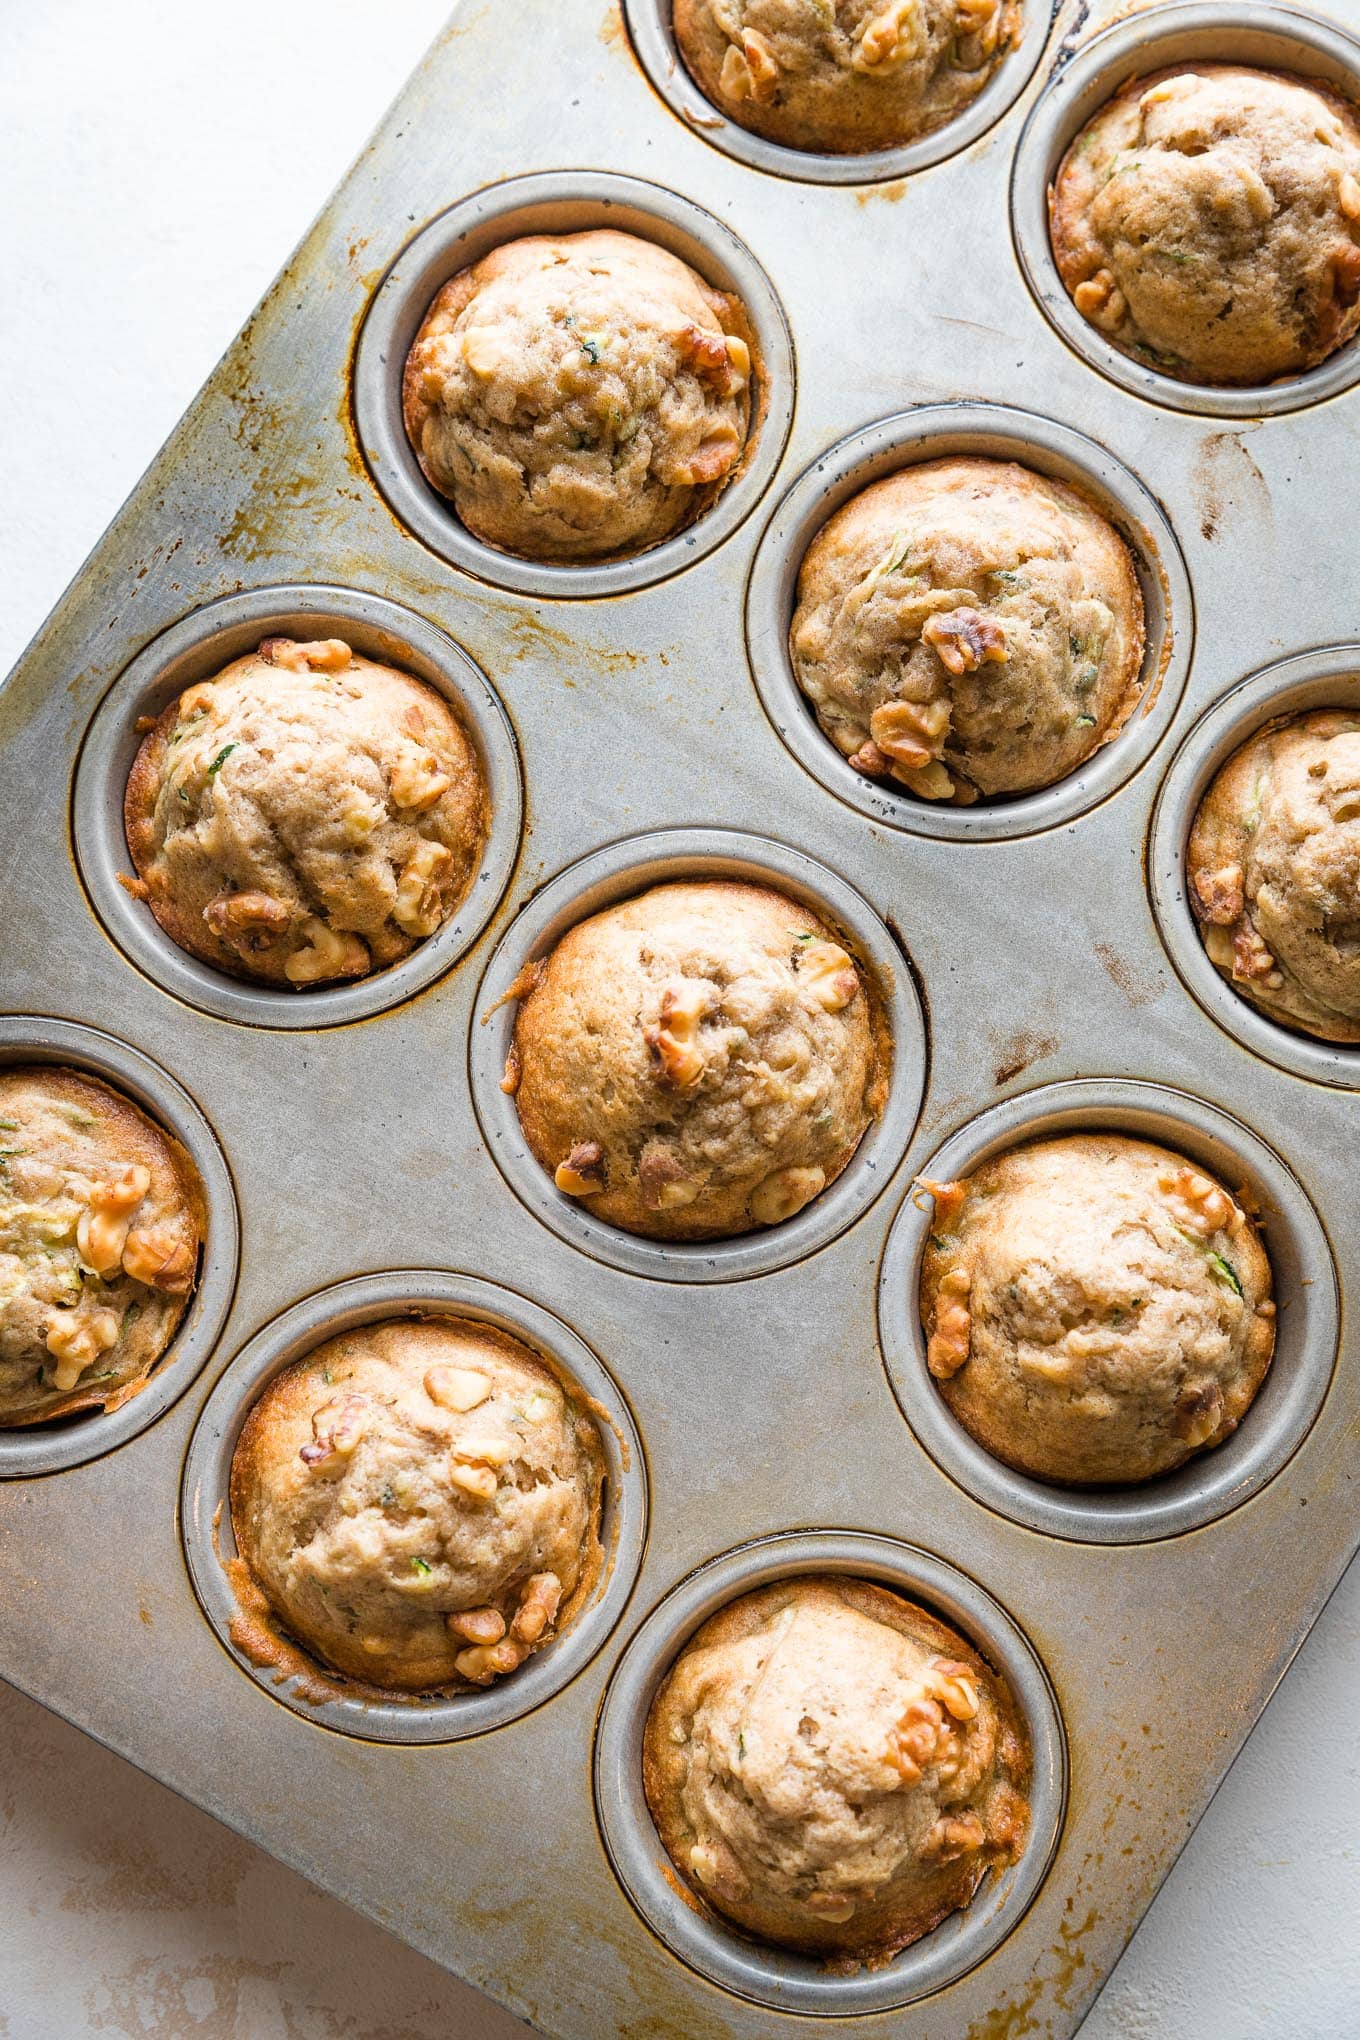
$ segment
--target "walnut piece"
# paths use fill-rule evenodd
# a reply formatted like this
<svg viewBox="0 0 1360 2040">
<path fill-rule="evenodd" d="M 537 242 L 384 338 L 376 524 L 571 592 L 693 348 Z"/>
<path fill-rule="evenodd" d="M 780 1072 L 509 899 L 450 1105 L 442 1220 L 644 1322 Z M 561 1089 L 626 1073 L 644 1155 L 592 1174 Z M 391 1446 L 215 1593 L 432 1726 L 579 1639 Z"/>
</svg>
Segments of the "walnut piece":
<svg viewBox="0 0 1360 2040">
<path fill-rule="evenodd" d="M 680 980 L 667 984 L 662 993 L 659 1023 L 646 1029 L 645 1037 L 659 1065 L 663 1079 L 678 1089 L 692 1088 L 703 1075 L 705 1060 L 699 1041 L 700 1022 L 710 1003 L 710 991 L 706 984 Z"/>
<path fill-rule="evenodd" d="M 720 91 L 732 100 L 751 99 L 758 104 L 767 104 L 773 99 L 778 85 L 779 67 L 767 42 L 756 30 L 743 29 L 739 46 L 734 44 L 727 50 L 719 78 Z"/>
<path fill-rule="evenodd" d="M 923 641 L 931 645 L 948 670 L 956 676 L 977 670 L 984 663 L 1005 663 L 1008 656 L 1004 630 L 999 624 L 973 609 L 962 606 L 950 611 L 935 614 L 928 618 L 922 630 Z"/>
<path fill-rule="evenodd" d="M 1176 1223 L 1184 1230 L 1206 1240 L 1222 1230 L 1230 1229 L 1239 1215 L 1236 1205 L 1223 1189 L 1206 1176 L 1189 1167 L 1176 1172 L 1164 1171 L 1158 1177 L 1159 1187 L 1167 1197 Z"/>
<path fill-rule="evenodd" d="M 1196 871 L 1193 882 L 1202 918 L 1214 925 L 1229 926 L 1237 922 L 1244 912 L 1244 872 L 1241 863 L 1232 862 L 1211 872 Z"/>
<path fill-rule="evenodd" d="M 424 1387 L 431 1400 L 441 1407 L 464 1413 L 481 1405 L 491 1395 L 492 1383 L 490 1377 L 478 1370 L 440 1365 L 429 1369 L 424 1376 Z"/>
<path fill-rule="evenodd" d="M 850 957 L 842 947 L 830 942 L 818 941 L 803 946 L 795 955 L 799 980 L 819 1007 L 827 1013 L 842 1010 L 854 1000 L 859 988 L 858 978 Z"/>
<path fill-rule="evenodd" d="M 494 1608 L 487 1606 L 452 1614 L 446 1616 L 446 1626 L 451 1634 L 469 1643 L 486 1646 L 499 1642 L 506 1635 L 506 1624 L 502 1615 Z"/>
<path fill-rule="evenodd" d="M 368 1404 L 365 1396 L 351 1395 L 333 1399 L 314 1410 L 312 1418 L 314 1442 L 301 1446 L 299 1456 L 310 1472 L 329 1475 L 342 1472 L 368 1429 Z"/>
<path fill-rule="evenodd" d="M 606 1177 L 604 1149 L 597 1141 L 576 1143 L 563 1161 L 558 1164 L 554 1173 L 554 1182 L 557 1189 L 570 1196 L 585 1197 L 597 1194 L 606 1187 Z"/>
<path fill-rule="evenodd" d="M 429 840 L 421 840 L 404 865 L 398 880 L 392 917 L 404 932 L 418 938 L 427 937 L 437 929 L 443 917 L 443 901 L 441 887 L 452 865 L 452 854 L 446 846 Z"/>
<path fill-rule="evenodd" d="M 53 1313 L 47 1328 L 44 1344 L 56 1363 L 52 1372 L 53 1385 L 60 1393 L 67 1393 L 75 1387 L 81 1372 L 103 1352 L 116 1345 L 121 1324 L 116 1313 L 105 1308 L 90 1313 L 77 1309 Z"/>
<path fill-rule="evenodd" d="M 778 1170 L 767 1176 L 752 1192 L 748 1201 L 748 1211 L 757 1224 L 776 1225 L 792 1217 L 821 1192 L 826 1182 L 825 1170 L 818 1166 L 795 1166 Z"/>
<path fill-rule="evenodd" d="M 259 647 L 259 656 L 271 664 L 300 672 L 308 669 L 336 673 L 344 670 L 351 663 L 352 653 L 350 646 L 342 640 L 336 639 L 299 643 L 285 637 L 271 637 L 262 641 Z"/>
<path fill-rule="evenodd" d="M 853 68 L 862 72 L 887 69 L 901 65 L 921 53 L 925 42 L 918 0 L 890 0 L 890 4 L 865 24 L 851 60 Z"/>
<path fill-rule="evenodd" d="M 305 984 L 334 978 L 362 975 L 368 970 L 370 960 L 367 946 L 357 936 L 332 930 L 326 922 L 310 915 L 302 922 L 301 931 L 304 946 L 292 953 L 285 962 L 285 974 L 293 984 Z"/>
<path fill-rule="evenodd" d="M 452 785 L 452 778 L 442 767 L 434 755 L 413 745 L 404 745 L 390 773 L 390 790 L 394 805 L 404 810 L 421 812 L 431 807 Z"/>
<path fill-rule="evenodd" d="M 273 946 L 286 934 L 293 924 L 294 912 L 287 904 L 261 891 L 220 895 L 204 908 L 204 918 L 212 932 L 230 946 L 246 954 L 257 954 Z"/>
<path fill-rule="evenodd" d="M 140 1203 L 151 1185 L 150 1171 L 141 1164 L 128 1164 L 112 1182 L 91 1188 L 87 1208 L 78 1221 L 76 1236 L 78 1250 L 84 1264 L 100 1278 L 108 1278 L 120 1269 L 132 1213 Z"/>
<path fill-rule="evenodd" d="M 123 1271 L 134 1280 L 174 1295 L 186 1293 L 191 1284 L 196 1258 L 192 1247 L 168 1225 L 135 1229 L 128 1233 L 121 1258 Z"/>
<path fill-rule="evenodd" d="M 678 1209 L 693 1202 L 698 1194 L 700 1185 L 689 1176 L 676 1156 L 661 1141 L 652 1141 L 643 1149 L 638 1166 L 639 1186 L 644 1203 L 653 1210 Z"/>
<path fill-rule="evenodd" d="M 519 1607 L 511 1624 L 511 1634 L 516 1640 L 528 1644 L 536 1643 L 556 1618 L 562 1595 L 562 1583 L 555 1573 L 548 1571 L 531 1576 L 525 1583 Z"/>
<path fill-rule="evenodd" d="M 954 1267 L 945 1272 L 938 1285 L 931 1332 L 927 1349 L 927 1364 L 932 1377 L 943 1380 L 950 1379 L 968 1361 L 971 1335 L 971 1316 L 966 1300 L 971 1292 L 971 1277 L 965 1269 Z"/>
</svg>

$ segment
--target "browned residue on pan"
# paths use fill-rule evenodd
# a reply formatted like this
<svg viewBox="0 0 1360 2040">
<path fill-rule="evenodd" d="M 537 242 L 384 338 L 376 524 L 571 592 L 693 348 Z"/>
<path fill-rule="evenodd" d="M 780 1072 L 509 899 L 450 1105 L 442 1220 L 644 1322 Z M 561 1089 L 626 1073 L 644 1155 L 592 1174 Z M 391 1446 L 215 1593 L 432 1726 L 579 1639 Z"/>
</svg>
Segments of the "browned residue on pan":
<svg viewBox="0 0 1360 2040">
<path fill-rule="evenodd" d="M 629 50 L 629 40 L 623 19 L 621 6 L 618 0 L 612 0 L 606 9 L 597 32 L 599 40 L 608 47 Z"/>
<path fill-rule="evenodd" d="M 1057 1038 L 1024 1030 L 996 1043 L 997 1063 L 994 1070 L 994 1083 L 998 1088 L 1008 1083 L 1038 1062 L 1056 1052 L 1059 1046 Z"/>
<path fill-rule="evenodd" d="M 1215 542 L 1233 517 L 1273 530 L 1274 521 L 1270 490 L 1263 473 L 1238 432 L 1218 431 L 1206 435 L 1191 470 L 1190 481 L 1196 508 L 1199 512 L 1201 534 L 1208 542 Z"/>
<path fill-rule="evenodd" d="M 1131 1006 L 1137 1009 L 1155 1002 L 1161 996 L 1162 986 L 1160 982 L 1146 983 L 1108 942 L 1100 942 L 1095 945 L 1095 954 L 1103 969 Z"/>
<path fill-rule="evenodd" d="M 857 206 L 864 207 L 876 200 L 894 203 L 903 197 L 908 186 L 903 178 L 886 183 L 866 186 L 855 193 Z"/>
</svg>

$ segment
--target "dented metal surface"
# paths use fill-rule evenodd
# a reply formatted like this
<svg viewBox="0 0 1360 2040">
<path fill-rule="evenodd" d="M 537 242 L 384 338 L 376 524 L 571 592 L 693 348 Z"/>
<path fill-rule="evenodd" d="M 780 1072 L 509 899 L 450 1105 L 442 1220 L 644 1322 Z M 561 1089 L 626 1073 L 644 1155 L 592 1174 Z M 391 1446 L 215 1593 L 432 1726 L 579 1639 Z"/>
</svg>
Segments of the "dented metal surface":
<svg viewBox="0 0 1360 2040">
<path fill-rule="evenodd" d="M 1014 147 L 1059 42 L 1015 107 L 964 152 L 896 183 L 830 189 L 761 174 L 688 129 L 649 86 L 613 5 L 467 0 L 0 695 L 0 803 L 10 816 L 0 914 L 7 1010 L 77 1020 L 141 1048 L 199 1103 L 226 1157 L 242 1219 L 239 1282 L 216 1353 L 153 1424 L 83 1466 L 0 1483 L 0 1673 L 409 1940 L 565 2040 L 721 2040 L 826 2030 L 818 2018 L 762 2008 L 697 1977 L 642 1923 L 610 1869 L 591 1796 L 593 1733 L 608 1674 L 641 1621 L 685 1576 L 733 1547 L 781 1530 L 841 1528 L 903 1539 L 976 1580 L 1029 1638 L 1056 1692 L 1071 1761 L 1066 1816 L 1052 1869 L 1024 1919 L 982 1965 L 913 2007 L 854 2015 L 855 2031 L 930 2040 L 1070 2033 L 1360 1538 L 1351 1483 L 1360 1383 L 1344 1302 L 1360 1275 L 1348 1096 L 1251 1052 L 1185 990 L 1160 938 L 1145 886 L 1145 843 L 1157 791 L 1196 720 L 1246 673 L 1355 632 L 1347 581 L 1333 571 L 1337 505 L 1360 485 L 1356 393 L 1284 416 L 1225 421 L 1147 402 L 1096 373 L 1049 325 L 1018 267 L 1007 202 Z M 457 1269 L 545 1305 L 597 1352 L 634 1414 L 650 1477 L 650 1535 L 631 1602 L 609 1640 L 564 1688 L 513 1722 L 457 1743 L 358 1743 L 278 1703 L 232 1661 L 198 1606 L 184 1562 L 175 1503 L 193 1423 L 235 1353 L 299 1298 L 372 1269 Z M 1340 1358 L 1320 1414 L 1285 1465 L 1240 1507 L 1183 1534 L 1103 1547 L 1026 1528 L 983 1506 L 939 1469 L 901 1416 L 880 1353 L 874 1296 L 887 1232 L 916 1168 L 990 1103 L 1075 1077 L 1137 1078 L 1190 1093 L 1246 1122 L 1297 1174 L 1330 1236 L 1343 1302 Z M 467 1071 L 483 973 L 521 906 L 562 869 L 624 837 L 697 825 L 762 834 L 831 868 L 890 925 L 911 958 L 930 1022 L 928 1085 L 916 1134 L 878 1198 L 808 1259 L 734 1283 L 657 1282 L 591 1258 L 544 1226 L 503 1180 L 479 1132 Z M 526 834 L 504 898 L 454 968 L 390 1010 L 320 1030 L 239 1024 L 176 998 L 121 953 L 85 897 L 68 838 L 73 763 L 102 697 L 152 638 L 215 596 L 304 581 L 391 598 L 446 633 L 482 667 L 515 729 L 525 773 Z M 766 715 L 746 662 L 744 594 L 755 549 L 785 490 L 845 435 L 911 407 L 961 402 L 1034 410 L 1095 437 L 1162 504 L 1185 557 L 1200 627 L 1185 692 L 1159 744 L 1087 811 L 1004 843 L 905 834 L 839 800 L 793 756 Z M 720 548 L 662 584 L 603 601 L 512 594 L 469 578 L 405 533 L 366 471 L 350 428 L 350 359 L 371 294 L 412 237 L 444 209 L 502 178 L 588 165 L 672 187 L 733 230 L 768 274 L 793 333 L 798 383 L 790 440 L 770 490 Z M 1071 8 L 1083 42 L 1112 10 Z"/>
</svg>

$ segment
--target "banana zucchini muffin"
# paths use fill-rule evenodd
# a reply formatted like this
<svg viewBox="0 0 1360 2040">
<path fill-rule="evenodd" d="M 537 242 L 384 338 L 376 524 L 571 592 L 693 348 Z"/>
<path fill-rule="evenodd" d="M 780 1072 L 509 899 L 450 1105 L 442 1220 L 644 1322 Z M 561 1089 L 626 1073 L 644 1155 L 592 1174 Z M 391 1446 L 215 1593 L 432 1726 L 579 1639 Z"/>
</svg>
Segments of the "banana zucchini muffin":
<svg viewBox="0 0 1360 2040">
<path fill-rule="evenodd" d="M 1266 724 L 1218 772 L 1199 807 L 1188 845 L 1189 894 L 1208 956 L 1237 992 L 1273 1020 L 1331 1042 L 1360 1042 L 1360 715 L 1328 709 Z"/>
<path fill-rule="evenodd" d="M 96 1408 L 112 1412 L 142 1389 L 181 1321 L 195 1279 L 205 1222 L 203 1191 L 187 1152 L 128 1099 L 84 1072 L 37 1064 L 0 1070 L 0 1426 L 17 1427 Z"/>
<path fill-rule="evenodd" d="M 820 1955 L 836 1970 L 882 1965 L 969 1902 L 984 1875 L 1019 1858 L 1028 1830 L 1029 1749 L 1009 1690 L 963 1638 L 916 1605 L 874 1584 L 840 1577 L 804 1577 L 757 1589 L 720 1610 L 684 1647 L 651 1706 L 644 1737 L 644 1787 L 663 1845 L 685 1882 L 718 1912 L 765 1941 Z"/>
<path fill-rule="evenodd" d="M 790 1219 L 840 1174 L 884 1101 L 889 1054 L 872 998 L 851 956 L 808 909 L 776 891 L 739 882 L 663 884 L 579 923 L 519 979 L 511 994 L 521 1000 L 503 1088 L 513 1093 L 527 1144 L 564 1195 L 581 1199 L 596 1216 L 633 1233 L 662 1239 L 699 1240 L 736 1234 Z"/>
<path fill-rule="evenodd" d="M 737 124 L 786 147 L 828 153 L 859 153 L 902 146 L 942 127 L 974 99 L 991 77 L 1017 35 L 1020 9 L 1014 0 L 674 0 L 674 35 L 684 62 L 705 95 Z"/>
<path fill-rule="evenodd" d="M 1321 82 L 1229 65 L 1208 64 L 1134 79 L 1097 113 L 1066 152 L 1050 196 L 1052 244 L 1060 275 L 1079 312 L 1119 349 L 1179 380 L 1215 385 L 1255 385 L 1298 374 L 1322 362 L 1354 334 L 1360 322 L 1360 126 L 1355 107 Z"/>
<path fill-rule="evenodd" d="M 546 1366 L 513 1338 L 485 1324 L 441 1318 L 392 1320 L 335 1336 L 278 1376 L 255 1402 L 236 1447 L 230 1479 L 231 1520 L 241 1560 L 285 1630 L 324 1663 L 372 1687 L 407 1692 L 439 1687 L 484 1686 L 513 1671 L 564 1627 L 598 1577 L 603 1455 L 593 1417 Z"/>
<path fill-rule="evenodd" d="M 1176 1151 L 1116 1134 L 1083 1134 L 1036 1143 L 988 1161 L 965 1181 L 922 1184 L 934 1201 L 934 1227 L 924 1259 L 920 1295 L 929 1369 L 954 1417 L 997 1459 L 1037 1478 L 1072 1484 L 1131 1484 L 1167 1473 L 1198 1451 L 1223 1443 L 1244 1416 L 1268 1371 L 1276 1330 L 1270 1266 L 1252 1218 L 1217 1181 Z"/>
<path fill-rule="evenodd" d="M 182 949 L 234 976 L 297 989 L 362 976 L 395 963 L 443 924 L 466 894 L 481 858 L 487 804 L 480 763 L 448 702 L 433 688 L 410 675 L 356 654 L 341 639 L 307 643 L 273 636 L 211 678 L 188 687 L 146 732 L 134 762 L 125 798 L 125 829 L 138 877 L 124 882 Z"/>
<path fill-rule="evenodd" d="M 405 429 L 428 482 L 450 500 L 470 533 L 500 551 L 540 560 L 575 564 L 639 553 L 670 537 L 712 503 L 742 458 L 752 414 L 752 334 L 738 300 L 711 287 L 688 264 L 651 242 L 609 229 L 560 237 L 534 236 L 509 242 L 453 277 L 433 300 L 410 351 L 402 383 Z"/>
<path fill-rule="evenodd" d="M 1143 596 L 1128 548 L 1106 519 L 1074 488 L 1010 462 L 952 457 L 908 468 L 867 487 L 832 515 L 808 549 L 800 571 L 789 644 L 794 672 L 826 735 L 859 773 L 901 785 L 919 798 L 960 803 L 1036 790 L 1070 774 L 1122 726 L 1138 697 L 1144 647 Z"/>
</svg>

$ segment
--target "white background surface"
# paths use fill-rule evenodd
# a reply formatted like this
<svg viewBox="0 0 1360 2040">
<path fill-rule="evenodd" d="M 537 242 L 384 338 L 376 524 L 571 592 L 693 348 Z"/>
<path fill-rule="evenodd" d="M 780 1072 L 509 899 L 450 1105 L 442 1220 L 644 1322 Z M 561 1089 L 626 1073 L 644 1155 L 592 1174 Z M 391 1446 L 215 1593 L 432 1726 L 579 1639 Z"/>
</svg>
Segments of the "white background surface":
<svg viewBox="0 0 1360 2040">
<path fill-rule="evenodd" d="M 446 0 L 236 0 L 228 7 L 131 0 L 0 0 L 0 673 L 14 661 L 334 185 L 442 20 Z M 0 2037 L 18 2040 L 514 2040 L 523 2027 L 27 1700 L 0 1685 Z M 1360 1569 L 1344 1582 L 1082 2032 L 1090 2040 L 1345 2040 L 1360 2034 L 1360 1765 Z"/>
</svg>

